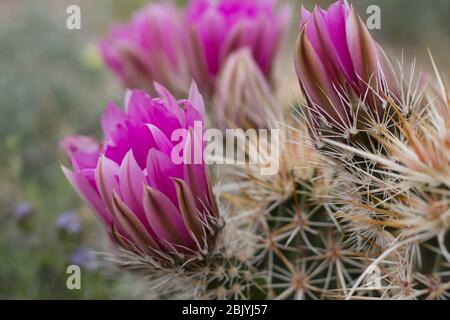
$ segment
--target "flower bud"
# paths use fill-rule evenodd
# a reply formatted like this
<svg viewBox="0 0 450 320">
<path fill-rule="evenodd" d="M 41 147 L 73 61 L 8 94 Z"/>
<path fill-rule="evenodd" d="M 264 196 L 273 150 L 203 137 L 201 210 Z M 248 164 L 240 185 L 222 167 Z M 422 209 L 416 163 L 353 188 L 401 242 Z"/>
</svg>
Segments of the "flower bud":
<svg viewBox="0 0 450 320">
<path fill-rule="evenodd" d="M 213 109 L 215 123 L 222 129 L 230 128 L 253 129 L 258 129 L 269 128 L 271 119 L 274 119 L 273 113 L 275 109 L 275 104 L 271 89 L 266 79 L 254 60 L 249 50 L 245 48 L 231 55 L 226 62 L 218 79 L 218 85 L 215 94 L 214 111 Z"/>
<path fill-rule="evenodd" d="M 383 98 L 390 92 L 395 92 L 395 84 L 385 54 L 372 37 L 353 7 L 350 7 L 346 1 L 340 0 L 333 4 L 326 11 L 317 6 L 311 13 L 302 7 L 300 25 L 301 29 L 297 42 L 295 61 L 298 78 L 312 115 L 312 121 L 318 124 L 320 118 L 324 117 L 331 125 L 341 131 L 346 131 L 352 126 L 354 118 L 352 111 L 352 102 L 356 100 L 364 102 L 372 116 L 379 116 L 382 111 Z"/>
</svg>

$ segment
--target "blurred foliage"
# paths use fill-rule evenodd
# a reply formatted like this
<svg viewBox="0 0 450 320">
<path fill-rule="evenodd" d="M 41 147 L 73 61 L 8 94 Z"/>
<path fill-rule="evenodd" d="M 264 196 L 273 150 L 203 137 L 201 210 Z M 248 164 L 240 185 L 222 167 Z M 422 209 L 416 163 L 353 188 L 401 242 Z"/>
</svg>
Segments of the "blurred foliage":
<svg viewBox="0 0 450 320">
<path fill-rule="evenodd" d="M 0 269 L 0 298 L 42 298 L 78 299 L 131 297 L 133 293 L 121 285 L 120 280 L 108 273 L 84 270 L 82 274 L 82 290 L 69 291 L 66 287 L 66 269 L 70 262 L 71 256 L 79 247 L 92 247 L 97 243 L 101 230 L 92 214 L 81 203 L 65 179 L 59 167 L 59 163 L 67 163 L 57 144 L 62 137 L 75 133 L 99 135 L 98 118 L 108 100 L 122 100 L 123 91 L 109 72 L 103 69 L 94 45 L 96 39 L 105 34 L 107 28 L 116 21 L 126 20 L 135 9 L 145 4 L 144 0 L 119 1 L 57 0 L 32 1 L 28 0 L 2 0 L 0 4 L 0 145 Z M 423 59 L 427 59 L 425 47 L 429 47 L 441 63 L 449 65 L 450 31 L 450 0 L 361 0 L 354 2 L 364 16 L 364 8 L 371 4 L 379 4 L 382 10 L 382 29 L 376 32 L 375 37 L 395 50 L 405 47 L 413 54 L 417 54 Z M 61 234 L 56 225 L 58 214 L 73 209 L 80 215 L 82 223 L 82 234 L 69 236 Z M 70 31 L 65 28 L 66 9 L 69 4 L 78 4 L 82 9 L 82 31 Z M 30 216 L 18 221 L 13 208 L 24 201 L 31 204 L 33 211 Z M 312 1 L 305 1 L 305 5 L 310 9 Z M 317 1 L 325 5 L 331 1 Z"/>
<path fill-rule="evenodd" d="M 95 219 L 88 213 L 62 175 L 59 165 L 63 160 L 57 143 L 64 135 L 76 133 L 96 134 L 99 115 L 107 100 L 122 96 L 119 87 L 107 81 L 107 72 L 87 60 L 91 40 L 86 32 L 68 31 L 65 27 L 65 6 L 59 2 L 46 5 L 32 1 L 2 1 L 0 13 L 0 92 L 0 154 L 0 261 L 0 298 L 111 298 L 115 296 L 112 279 L 97 272 L 82 271 L 82 290 L 68 290 L 66 286 L 66 269 L 75 250 L 82 246 L 91 246 L 95 242 L 91 237 L 99 232 Z M 60 234 L 55 226 L 58 213 L 71 209 L 77 210 L 82 217 L 83 229 L 79 236 L 65 237 Z M 15 218 L 14 205 L 22 200 L 32 204 L 34 211 L 25 221 L 20 222 Z M 101 14 L 103 7 L 99 6 L 91 12 Z"/>
</svg>

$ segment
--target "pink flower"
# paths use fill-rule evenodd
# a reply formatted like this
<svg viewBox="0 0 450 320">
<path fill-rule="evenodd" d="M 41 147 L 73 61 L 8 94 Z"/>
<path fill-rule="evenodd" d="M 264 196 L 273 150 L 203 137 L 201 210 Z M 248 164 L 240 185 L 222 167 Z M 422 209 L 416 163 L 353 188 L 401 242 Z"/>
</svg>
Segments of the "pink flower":
<svg viewBox="0 0 450 320">
<path fill-rule="evenodd" d="M 395 89 L 388 63 L 384 53 L 371 36 L 365 25 L 357 14 L 354 8 L 349 6 L 346 0 L 340 0 L 331 5 L 326 11 L 317 6 L 311 13 L 302 7 L 300 25 L 301 29 L 298 39 L 295 57 L 296 68 L 301 88 L 305 95 L 311 109 L 324 116 L 334 126 L 342 129 L 351 127 L 352 119 L 350 103 L 356 98 L 366 102 L 375 115 L 381 111 L 381 104 L 378 94 L 382 96 Z"/>
<path fill-rule="evenodd" d="M 189 41 L 191 50 L 189 60 L 191 75 L 205 92 L 212 91 L 215 79 L 229 55 L 238 49 L 245 47 L 250 48 L 254 59 L 265 76 L 270 79 L 274 60 L 288 26 L 289 22 L 289 8 L 285 6 L 276 9 L 276 0 L 191 0 L 187 9 L 187 21 L 191 35 Z"/>
<path fill-rule="evenodd" d="M 203 100 L 196 87 L 192 86 L 189 99 L 178 101 L 162 86 L 154 85 L 160 97 L 153 98 L 142 91 L 137 90 L 128 92 L 125 103 L 125 112 L 121 111 L 113 102 L 109 104 L 102 117 L 101 123 L 104 134 L 104 141 L 101 145 L 91 138 L 76 136 L 65 139 L 62 144 L 72 163 L 73 171 L 63 167 L 63 171 L 72 185 L 82 198 L 99 216 L 116 244 L 130 251 L 140 254 L 157 255 L 163 253 L 201 254 L 215 238 L 215 226 L 218 216 L 218 211 L 211 190 L 205 164 L 176 164 L 172 159 L 172 154 L 179 141 L 172 142 L 171 137 L 175 130 L 184 129 L 191 133 L 196 121 L 203 122 Z M 183 152 L 193 145 L 194 139 L 186 139 Z M 199 149 L 203 151 L 202 142 Z"/>
<path fill-rule="evenodd" d="M 229 55 L 238 49 L 245 47 L 250 48 L 253 56 L 265 76 L 270 80 L 272 72 L 273 63 L 289 24 L 289 6 L 277 8 L 275 0 L 191 0 L 185 10 L 178 10 L 173 4 L 151 4 L 136 13 L 130 22 L 115 27 L 107 38 L 99 44 L 104 61 L 119 77 L 128 88 L 140 88 L 152 93 L 152 83 L 155 81 L 162 84 L 177 95 L 184 93 L 189 89 L 189 83 L 192 78 L 198 83 L 204 95 L 210 95 L 214 87 L 216 77 Z"/>
<path fill-rule="evenodd" d="M 126 87 L 133 89 L 142 89 L 152 92 L 154 81 L 162 84 L 172 91 L 178 94 L 184 93 L 189 87 L 190 81 L 183 56 L 184 52 L 183 45 L 187 34 L 183 25 L 183 15 L 172 3 L 157 4 L 153 3 L 137 12 L 130 22 L 115 26 L 106 38 L 100 42 L 99 46 L 104 60 L 109 67 L 122 81 Z"/>
</svg>

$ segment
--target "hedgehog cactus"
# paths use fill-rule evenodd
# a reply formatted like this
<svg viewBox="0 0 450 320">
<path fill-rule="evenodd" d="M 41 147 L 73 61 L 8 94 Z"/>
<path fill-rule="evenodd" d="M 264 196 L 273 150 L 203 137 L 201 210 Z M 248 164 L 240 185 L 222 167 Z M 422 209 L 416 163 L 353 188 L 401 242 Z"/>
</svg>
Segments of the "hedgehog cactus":
<svg viewBox="0 0 450 320">
<path fill-rule="evenodd" d="M 335 190 L 334 200 L 337 210 L 333 214 L 360 252 L 366 253 L 373 261 L 352 285 L 352 289 L 346 294 L 346 298 L 365 296 L 368 291 L 372 295 L 384 298 L 444 298 L 448 296 L 449 280 L 445 275 L 449 268 L 448 239 L 449 219 L 446 176 L 448 127 L 448 103 L 447 92 L 435 65 L 440 92 L 425 82 L 423 76 L 415 77 L 413 73 L 407 79 L 401 66 L 396 78 L 385 55 L 371 39 L 365 27 L 345 3 L 339 3 L 348 21 L 340 31 L 350 47 L 355 40 L 350 39 L 353 34 L 364 35 L 359 46 L 360 50 L 352 50 L 352 54 L 364 52 L 366 70 L 353 69 L 357 78 L 364 80 L 362 92 L 360 84 L 355 90 L 344 69 L 338 79 L 344 79 L 344 83 L 337 84 L 331 74 L 319 73 L 329 85 L 321 87 L 306 85 L 309 75 L 305 75 L 301 67 L 309 57 L 308 41 L 315 41 L 306 37 L 309 22 L 313 21 L 316 29 L 321 15 L 316 8 L 315 19 L 309 17 L 300 34 L 296 57 L 297 70 L 302 89 L 307 97 L 324 97 L 324 101 L 308 98 L 303 115 L 313 135 L 318 151 L 334 163 L 343 187 Z M 362 284 L 376 269 L 379 284 L 370 290 Z M 328 55 L 323 65 L 331 64 L 338 68 L 346 63 L 330 62 Z M 352 63 L 359 61 L 352 56 Z M 310 30 L 310 37 L 316 34 Z M 349 31 L 350 27 L 359 31 Z"/>
<path fill-rule="evenodd" d="M 435 76 L 407 76 L 402 65 L 396 72 L 381 46 L 374 40 L 353 7 L 345 1 L 338 1 L 326 10 L 316 7 L 311 13 L 302 7 L 294 63 L 303 99 L 291 109 L 285 105 L 284 94 L 270 76 L 286 15 L 274 10 L 274 1 L 243 1 L 191 1 L 188 19 L 191 35 L 203 45 L 205 56 L 189 56 L 190 77 L 200 82 L 202 94 L 193 85 L 187 100 L 178 101 L 173 97 L 174 85 L 170 92 L 158 84 L 145 92 L 132 90 L 127 96 L 125 113 L 110 104 L 101 120 L 105 138 L 103 145 L 90 138 L 77 136 L 66 139 L 63 145 L 72 162 L 73 170 L 64 169 L 68 179 L 105 225 L 112 244 L 106 256 L 113 264 L 143 280 L 150 297 L 159 298 L 232 299 L 445 299 L 450 297 L 450 181 L 450 102 L 444 81 L 433 60 Z M 176 129 L 185 129 L 193 138 L 196 121 L 216 125 L 221 129 L 270 130 L 269 143 L 262 136 L 244 135 L 245 143 L 238 145 L 249 163 L 224 166 L 202 163 L 174 163 L 170 155 L 175 147 L 170 138 Z M 219 44 L 227 47 L 220 55 L 213 44 L 220 26 L 210 29 L 211 16 L 219 16 L 234 28 Z M 263 174 L 267 161 L 250 161 L 254 159 L 271 160 L 275 156 L 278 164 L 275 174 Z M 255 36 L 271 22 L 275 23 L 267 43 Z M 186 140 L 182 158 L 196 146 L 203 152 L 205 145 Z M 174 80 L 179 74 L 176 69 L 161 78 Z M 146 51 L 170 55 L 149 44 Z M 255 46 L 267 48 L 265 52 L 255 52 Z M 136 49 L 131 41 L 124 52 Z M 147 79 L 159 79 L 153 72 Z M 202 95 L 207 97 L 206 108 Z M 149 60 L 142 65 L 155 63 Z"/>
</svg>

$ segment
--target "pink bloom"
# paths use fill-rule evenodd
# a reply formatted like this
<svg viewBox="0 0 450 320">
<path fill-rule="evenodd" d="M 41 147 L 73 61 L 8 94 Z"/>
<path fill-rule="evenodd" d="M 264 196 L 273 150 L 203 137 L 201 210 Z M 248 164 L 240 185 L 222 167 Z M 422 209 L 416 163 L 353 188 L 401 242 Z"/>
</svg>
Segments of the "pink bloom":
<svg viewBox="0 0 450 320">
<path fill-rule="evenodd" d="M 214 239 L 214 221 L 218 216 L 216 204 L 211 191 L 205 164 L 175 164 L 172 160 L 172 151 L 180 143 L 171 141 L 172 133 L 178 129 L 186 129 L 189 134 L 196 121 L 203 121 L 203 99 L 194 85 L 188 100 L 177 101 L 163 86 L 155 85 L 159 97 L 153 98 L 139 90 L 131 91 L 126 95 L 125 112 L 121 111 L 114 103 L 110 103 L 103 115 L 101 122 L 105 140 L 101 145 L 91 138 L 76 136 L 65 139 L 62 144 L 72 163 L 73 171 L 63 167 L 65 175 L 82 198 L 98 215 L 106 227 L 115 243 L 128 250 L 141 254 L 158 255 L 158 252 L 191 254 L 202 252 Z M 194 139 L 186 139 L 183 151 L 192 146 Z M 203 151 L 203 143 L 199 149 Z"/>
<path fill-rule="evenodd" d="M 285 6 L 281 8 L 276 8 L 276 0 L 191 0 L 187 10 L 187 21 L 191 33 L 189 41 L 191 49 L 189 63 L 192 76 L 205 92 L 212 91 L 215 79 L 228 56 L 239 48 L 247 47 L 251 49 L 253 57 L 265 76 L 270 79 L 274 60 L 289 23 L 289 8 Z"/>
<path fill-rule="evenodd" d="M 246 47 L 250 48 L 253 56 L 265 76 L 270 80 L 273 63 L 289 23 L 289 7 L 276 8 L 276 0 L 191 0 L 186 10 L 178 10 L 173 4 L 151 4 L 136 13 L 130 22 L 115 27 L 107 38 L 100 42 L 100 47 L 104 61 L 117 75 L 128 88 L 140 88 L 152 93 L 152 85 L 154 81 L 162 84 L 178 95 L 187 91 L 192 78 L 199 84 L 203 94 L 211 94 L 214 87 L 215 79 L 228 56 L 239 48 Z"/>
<path fill-rule="evenodd" d="M 189 87 L 189 79 L 183 57 L 183 42 L 186 36 L 182 14 L 173 4 L 167 3 L 155 4 L 153 3 L 137 12 L 130 22 L 114 27 L 106 38 L 100 42 L 100 48 L 104 61 L 109 67 L 122 81 L 126 87 L 133 89 L 142 89 L 152 92 L 154 80 L 171 90 L 179 94 L 185 92 Z"/>
<path fill-rule="evenodd" d="M 357 14 L 354 8 L 350 7 L 346 0 L 340 0 L 331 5 L 326 11 L 317 6 L 311 13 L 302 7 L 300 25 L 301 29 L 297 44 L 295 59 L 297 73 L 301 87 L 311 108 L 324 116 L 334 125 L 342 129 L 350 127 L 352 120 L 350 103 L 355 97 L 367 103 L 374 114 L 380 112 L 380 100 L 377 94 L 383 95 L 387 93 L 388 86 L 391 91 L 395 88 L 384 52 L 373 39 L 366 27 Z"/>
</svg>

